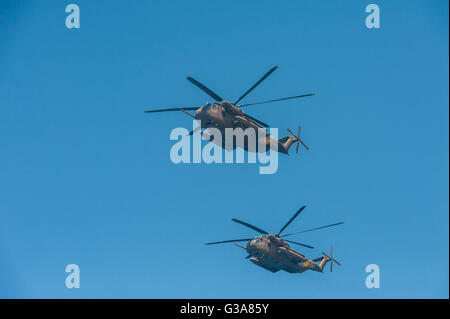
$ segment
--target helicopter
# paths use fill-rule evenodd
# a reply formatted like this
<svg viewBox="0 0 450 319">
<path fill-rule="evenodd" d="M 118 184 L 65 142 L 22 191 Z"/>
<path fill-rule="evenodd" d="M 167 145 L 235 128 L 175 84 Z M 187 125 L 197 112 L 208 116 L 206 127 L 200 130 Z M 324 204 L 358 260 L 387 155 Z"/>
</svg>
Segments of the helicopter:
<svg viewBox="0 0 450 319">
<path fill-rule="evenodd" d="M 331 273 L 333 268 L 333 262 L 341 266 L 340 262 L 333 258 L 333 246 L 329 255 L 323 252 L 321 256 L 312 260 L 291 248 L 288 243 L 294 244 L 309 248 L 315 248 L 312 246 L 283 238 L 294 235 L 339 225 L 345 222 L 340 222 L 328 225 L 305 230 L 293 233 L 282 235 L 281 234 L 294 219 L 304 210 L 306 206 L 302 206 L 280 230 L 277 234 L 270 234 L 262 229 L 240 220 L 233 218 L 232 221 L 243 225 L 261 234 L 262 235 L 255 238 L 236 239 L 205 243 L 208 245 L 212 245 L 224 243 L 233 243 L 237 246 L 244 249 L 249 254 L 246 258 L 256 265 L 261 267 L 274 273 L 283 270 L 290 273 L 302 273 L 307 270 L 322 272 L 327 263 L 331 261 L 330 268 Z M 248 241 L 245 247 L 236 242 Z"/>
<path fill-rule="evenodd" d="M 257 131 L 258 138 L 264 139 L 256 144 L 259 146 L 250 149 L 246 141 L 242 147 L 247 151 L 256 152 L 265 152 L 269 150 L 274 150 L 288 155 L 291 146 L 296 142 L 296 153 L 298 153 L 300 142 L 308 151 L 309 148 L 300 137 L 300 132 L 301 128 L 299 125 L 297 136 L 288 128 L 289 135 L 278 140 L 269 134 L 266 129 L 271 126 L 245 113 L 241 108 L 248 106 L 306 97 L 316 95 L 314 94 L 306 94 L 263 101 L 244 104 L 237 104 L 278 68 L 278 66 L 274 66 L 248 90 L 234 102 L 227 101 L 198 81 L 192 77 L 188 76 L 187 80 L 199 88 L 216 101 L 199 107 L 182 107 L 158 109 L 143 111 L 146 113 L 155 113 L 162 112 L 181 111 L 196 120 L 200 121 L 201 125 L 189 132 L 190 136 L 198 131 L 205 138 L 225 149 L 232 150 L 236 148 L 236 142 L 228 143 L 224 140 L 226 127 L 234 129 L 239 128 L 243 129 L 252 128 Z M 222 140 L 216 139 L 208 130 L 208 128 L 217 128 L 222 134 Z M 195 111 L 194 115 L 188 111 Z"/>
</svg>

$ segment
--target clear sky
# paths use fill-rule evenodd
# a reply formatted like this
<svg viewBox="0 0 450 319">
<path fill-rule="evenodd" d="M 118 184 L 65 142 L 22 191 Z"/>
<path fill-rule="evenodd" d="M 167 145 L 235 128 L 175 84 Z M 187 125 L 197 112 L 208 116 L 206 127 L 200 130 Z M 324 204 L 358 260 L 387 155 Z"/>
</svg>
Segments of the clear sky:
<svg viewBox="0 0 450 319">
<path fill-rule="evenodd" d="M 65 28 L 67 1 L 0 1 L 0 297 L 19 298 L 449 298 L 449 188 L 448 1 L 374 1 L 381 9 L 381 29 L 366 29 L 365 1 L 76 1 L 81 11 L 81 29 Z M 151 107 L 199 106 L 212 99 L 184 79 L 190 74 L 227 99 L 234 100 L 275 64 L 280 68 L 244 100 L 250 102 L 312 92 L 318 95 L 304 99 L 249 107 L 247 113 L 280 129 L 280 135 L 302 124 L 304 140 L 312 150 L 280 157 L 278 173 L 259 176 L 257 164 L 173 164 L 169 159 L 170 131 L 176 127 L 191 127 L 192 122 L 184 113 L 144 114 Z M 302 204 L 308 207 L 287 230 L 294 231 L 343 220 L 344 225 L 291 238 L 316 246 L 316 250 L 298 249 L 313 259 L 333 245 L 335 257 L 343 264 L 331 273 L 306 272 L 300 275 L 281 272 L 273 274 L 245 260 L 245 252 L 233 245 L 204 246 L 204 242 L 256 235 L 251 230 L 230 221 L 234 216 L 271 231 L 277 231 Z M 65 288 L 65 266 L 74 263 L 81 267 L 80 289 Z M 366 265 L 375 263 L 381 268 L 381 288 L 365 288 Z"/>
</svg>

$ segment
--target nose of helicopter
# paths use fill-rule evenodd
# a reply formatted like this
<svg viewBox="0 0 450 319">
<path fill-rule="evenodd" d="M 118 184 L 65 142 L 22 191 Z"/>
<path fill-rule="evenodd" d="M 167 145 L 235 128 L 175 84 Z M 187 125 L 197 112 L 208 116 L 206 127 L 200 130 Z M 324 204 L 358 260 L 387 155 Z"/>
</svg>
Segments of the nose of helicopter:
<svg viewBox="0 0 450 319">
<path fill-rule="evenodd" d="M 202 115 L 208 108 L 210 104 L 208 103 L 204 105 L 199 108 L 195 111 L 195 116 L 198 117 Z"/>
<path fill-rule="evenodd" d="M 249 254 L 252 255 L 256 252 L 257 249 L 256 248 L 254 240 L 252 240 L 248 242 L 246 246 L 246 249 Z"/>
</svg>

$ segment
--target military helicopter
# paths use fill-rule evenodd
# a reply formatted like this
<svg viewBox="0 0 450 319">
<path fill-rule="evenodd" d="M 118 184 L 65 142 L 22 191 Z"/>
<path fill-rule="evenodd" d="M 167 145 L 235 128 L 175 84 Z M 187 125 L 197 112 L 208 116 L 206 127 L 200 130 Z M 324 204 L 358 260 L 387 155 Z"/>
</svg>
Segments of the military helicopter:
<svg viewBox="0 0 450 319">
<path fill-rule="evenodd" d="M 323 256 L 311 260 L 300 253 L 291 248 L 287 243 L 294 244 L 309 248 L 315 248 L 309 245 L 281 238 L 283 238 L 297 234 L 303 233 L 343 224 L 343 222 L 328 225 L 305 230 L 293 233 L 282 235 L 281 234 L 294 219 L 303 211 L 306 206 L 302 206 L 284 226 L 280 230 L 277 234 L 270 234 L 264 230 L 240 220 L 232 218 L 232 221 L 241 224 L 263 235 L 253 238 L 237 239 L 206 243 L 206 245 L 211 245 L 225 243 L 233 243 L 239 247 L 245 249 L 248 254 L 247 258 L 253 263 L 261 267 L 274 273 L 283 270 L 290 273 L 301 273 L 308 270 L 323 272 L 325 265 L 331 261 L 330 272 L 333 268 L 333 262 L 341 266 L 341 264 L 333 258 L 333 250 L 331 246 L 330 256 L 322 251 Z M 237 244 L 237 242 L 248 241 L 246 247 Z"/>
<path fill-rule="evenodd" d="M 300 135 L 301 129 L 299 125 L 297 136 L 288 128 L 289 135 L 278 140 L 267 133 L 266 129 L 269 125 L 243 112 L 241 108 L 248 106 L 306 97 L 316 95 L 314 94 L 306 94 L 245 104 L 237 104 L 279 67 L 276 66 L 272 68 L 259 80 L 238 99 L 233 103 L 225 100 L 207 87 L 192 77 L 188 76 L 187 80 L 199 88 L 216 101 L 213 103 L 208 103 L 200 107 L 180 107 L 159 109 L 144 111 L 146 113 L 151 113 L 177 111 L 181 111 L 193 118 L 201 121 L 201 126 L 191 131 L 188 135 L 192 135 L 199 130 L 206 129 L 200 132 L 203 137 L 228 150 L 237 148 L 234 141 L 231 146 L 226 144 L 224 140 L 226 128 L 236 128 L 240 127 L 244 130 L 250 128 L 257 130 L 259 136 L 264 139 L 259 145 L 266 145 L 262 148 L 256 147 L 254 151 L 262 152 L 266 152 L 270 149 L 286 154 L 293 143 L 296 143 L 296 152 L 298 153 L 300 143 L 308 150 L 308 146 L 301 140 Z M 217 128 L 222 132 L 223 141 L 213 140 L 213 136 L 208 132 L 207 128 Z M 246 144 L 242 147 L 249 152 L 254 149 L 249 150 L 248 145 Z M 195 111 L 195 115 L 191 113 L 187 111 Z"/>
</svg>

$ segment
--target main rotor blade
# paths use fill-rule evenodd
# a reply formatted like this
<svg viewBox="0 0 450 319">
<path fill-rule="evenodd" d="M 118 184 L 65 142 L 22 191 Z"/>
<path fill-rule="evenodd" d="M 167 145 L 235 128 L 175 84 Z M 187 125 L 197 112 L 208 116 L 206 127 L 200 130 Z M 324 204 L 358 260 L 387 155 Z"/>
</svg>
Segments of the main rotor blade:
<svg viewBox="0 0 450 319">
<path fill-rule="evenodd" d="M 196 110 L 200 108 L 201 107 L 180 107 L 178 108 L 168 108 L 164 109 L 148 110 L 143 112 L 145 113 L 149 113 L 166 112 L 174 111 L 191 110 Z"/>
<path fill-rule="evenodd" d="M 309 248 L 313 249 L 315 247 L 308 245 L 297 242 L 289 240 L 284 240 L 287 242 L 295 244 Z"/>
<path fill-rule="evenodd" d="M 250 103 L 248 104 L 236 105 L 238 107 L 243 107 L 252 105 L 256 105 L 261 104 L 273 102 L 286 100 L 305 97 L 312 96 L 316 95 L 314 94 L 304 94 L 306 95 L 301 95 L 289 97 L 277 99 L 264 101 L 260 102 Z"/>
<path fill-rule="evenodd" d="M 234 218 L 233 217 L 232 221 L 239 223 L 252 229 L 262 234 L 267 234 L 269 233 L 257 227 L 247 223 Z"/>
<path fill-rule="evenodd" d="M 193 78 L 189 76 L 186 79 L 198 87 L 206 93 L 215 100 L 219 102 L 223 101 L 223 99 L 215 93 L 209 89 L 201 83 Z"/>
<path fill-rule="evenodd" d="M 324 226 L 314 228 L 298 232 L 288 234 L 280 236 L 281 237 L 285 237 L 298 234 L 312 231 L 321 229 L 338 225 L 342 224 L 345 222 L 340 222 L 338 223 L 332 224 Z"/>
<path fill-rule="evenodd" d="M 302 206 L 291 218 L 281 229 L 278 233 L 279 236 L 285 228 L 302 212 L 306 206 Z"/>
<path fill-rule="evenodd" d="M 235 105 L 240 101 L 255 88 L 263 81 L 272 73 L 279 67 L 277 66 L 276 66 L 272 68 L 257 82 L 247 91 L 234 103 Z"/>
<path fill-rule="evenodd" d="M 242 246 L 243 245 L 237 244 L 235 241 L 234 245 L 235 245 L 245 250 L 246 250 L 246 247 Z"/>
<path fill-rule="evenodd" d="M 245 239 L 240 239 L 230 240 L 226 240 L 222 241 L 214 242 L 205 243 L 205 245 L 209 245 L 225 243 L 236 242 L 249 241 L 255 239 L 253 238 L 249 238 Z"/>
<path fill-rule="evenodd" d="M 261 121 L 256 119 L 257 118 L 254 118 L 247 114 L 245 114 L 245 118 L 246 117 L 259 124 L 262 126 L 267 128 L 271 126 Z"/>
</svg>

